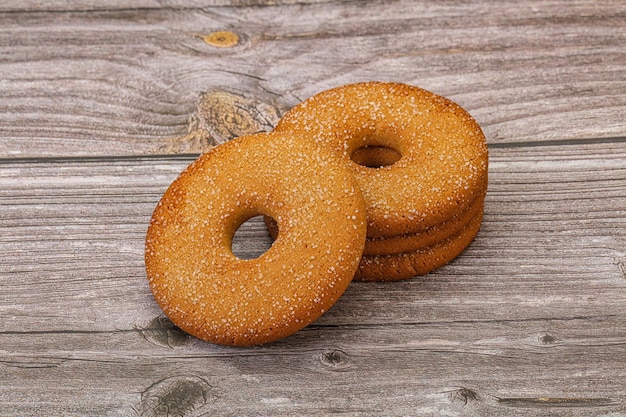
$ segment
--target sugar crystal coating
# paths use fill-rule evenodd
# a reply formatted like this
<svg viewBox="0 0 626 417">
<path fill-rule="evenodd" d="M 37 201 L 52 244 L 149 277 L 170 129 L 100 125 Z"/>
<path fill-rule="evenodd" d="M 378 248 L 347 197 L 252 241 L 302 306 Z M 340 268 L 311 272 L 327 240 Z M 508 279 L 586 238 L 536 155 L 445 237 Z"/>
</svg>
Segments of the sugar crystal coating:
<svg viewBox="0 0 626 417">
<path fill-rule="evenodd" d="M 331 152 L 309 139 L 293 134 L 269 133 L 238 138 L 217 147 L 197 159 L 169 187 L 153 213 L 146 239 L 146 264 L 148 279 L 156 301 L 174 323 L 192 335 L 215 343 L 242 346 L 270 342 L 286 336 L 309 324 L 330 308 L 347 287 L 357 268 L 364 245 L 366 228 L 365 203 L 357 183 L 342 161 Z M 267 252 L 255 259 L 243 260 L 236 257 L 231 250 L 233 236 L 238 227 L 249 218 L 261 213 L 276 219 L 280 229 L 278 238 Z"/>
<path fill-rule="evenodd" d="M 280 120 L 275 130 L 281 132 L 292 132 L 306 134 L 332 149 L 349 164 L 363 192 L 367 207 L 368 237 L 395 236 L 410 233 L 418 233 L 449 219 L 469 206 L 476 197 L 487 188 L 488 151 L 485 138 L 479 126 L 467 112 L 451 101 L 416 87 L 395 83 L 370 82 L 347 85 L 322 92 L 309 98 L 293 108 Z M 366 146 L 378 146 L 392 148 L 402 155 L 394 165 L 373 169 L 352 162 L 351 154 Z"/>
</svg>

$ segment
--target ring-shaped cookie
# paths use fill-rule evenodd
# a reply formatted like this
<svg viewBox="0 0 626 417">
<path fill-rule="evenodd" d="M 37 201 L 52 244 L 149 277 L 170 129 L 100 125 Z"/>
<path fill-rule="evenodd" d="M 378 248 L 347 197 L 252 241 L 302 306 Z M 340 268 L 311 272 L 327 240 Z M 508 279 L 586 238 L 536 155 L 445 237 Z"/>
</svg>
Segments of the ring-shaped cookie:
<svg viewBox="0 0 626 417">
<path fill-rule="evenodd" d="M 364 245 L 366 229 L 365 204 L 357 183 L 344 163 L 325 147 L 309 139 L 289 134 L 271 133 L 240 137 L 217 147 L 197 159 L 169 187 L 154 211 L 147 234 L 145 259 L 148 279 L 155 299 L 169 318 L 183 330 L 199 338 L 219 344 L 243 346 L 272 342 L 293 333 L 314 321 L 330 308 L 348 286 L 358 266 Z M 269 250 L 256 259 L 242 260 L 232 253 L 232 239 L 237 228 L 248 219 L 261 213 L 277 220 L 280 234 Z"/>
<path fill-rule="evenodd" d="M 368 237 L 393 236 L 420 232 L 453 217 L 457 213 L 462 211 L 474 200 L 486 181 L 488 165 L 488 151 L 484 135 L 476 121 L 464 110 L 452 101 L 419 88 L 400 83 L 368 82 L 347 85 L 322 92 L 303 101 L 285 114 L 274 131 L 293 132 L 307 135 L 328 146 L 341 156 L 350 166 L 363 192 L 367 207 Z M 402 156 L 392 165 L 372 168 L 360 165 L 351 160 L 351 155 L 363 147 L 376 147 L 391 148 Z"/>
</svg>

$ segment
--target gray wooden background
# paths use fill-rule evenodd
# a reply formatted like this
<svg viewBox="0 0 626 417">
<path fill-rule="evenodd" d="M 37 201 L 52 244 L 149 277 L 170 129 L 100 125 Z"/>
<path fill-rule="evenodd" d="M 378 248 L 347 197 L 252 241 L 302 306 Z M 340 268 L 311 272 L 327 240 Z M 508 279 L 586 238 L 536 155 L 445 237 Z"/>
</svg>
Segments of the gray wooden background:
<svg viewBox="0 0 626 417">
<path fill-rule="evenodd" d="M 333 415 L 358 416 L 626 416 L 626 2 L 618 0 L 488 1 L 161 0 L 52 1 L 6 0 L 0 3 L 0 416 L 260 416 Z M 335 306 L 316 323 L 275 344 L 247 349 L 218 347 L 187 336 L 170 324 L 153 300 L 144 275 L 143 247 L 148 218 L 167 186 L 189 162 L 212 145 L 249 132 L 271 129 L 280 115 L 302 99 L 330 87 L 365 80 L 391 80 L 417 85 L 452 99 L 468 110 L 483 127 L 490 146 L 490 181 L 483 226 L 475 241 L 457 260 L 426 276 L 396 283 L 353 283 Z M 260 253 L 270 244 L 261 222 L 245 224 L 239 250 Z"/>
</svg>

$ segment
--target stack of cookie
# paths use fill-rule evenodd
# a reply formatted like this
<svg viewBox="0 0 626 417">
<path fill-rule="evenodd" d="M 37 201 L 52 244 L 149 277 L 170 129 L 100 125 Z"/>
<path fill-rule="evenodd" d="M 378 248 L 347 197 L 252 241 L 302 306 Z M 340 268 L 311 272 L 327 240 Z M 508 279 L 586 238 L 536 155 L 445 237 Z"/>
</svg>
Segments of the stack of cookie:
<svg viewBox="0 0 626 417">
<path fill-rule="evenodd" d="M 273 132 L 240 137 L 216 147 L 198 158 L 170 185 L 153 213 L 146 236 L 146 272 L 154 297 L 167 316 L 181 329 L 204 340 L 226 345 L 247 346 L 271 342 L 286 336 L 315 321 L 335 303 L 353 279 L 368 281 L 395 281 L 426 273 L 455 258 L 472 240 L 480 227 L 487 184 L 487 146 L 481 129 L 462 108 L 448 100 L 418 88 L 402 84 L 373 82 L 349 85 L 321 93 L 297 105 L 282 118 Z M 263 214 L 276 241 L 266 253 L 252 260 L 241 260 L 231 252 L 234 233 L 249 218 Z"/>
<path fill-rule="evenodd" d="M 471 242 L 480 228 L 487 185 L 488 153 L 485 137 L 475 120 L 459 106 L 449 100 L 413 86 L 395 83 L 370 82 L 347 85 L 320 93 L 304 101 L 285 114 L 274 131 L 295 133 L 311 137 L 332 149 L 349 165 L 363 192 L 367 207 L 367 237 L 364 254 L 354 279 L 366 281 L 396 281 L 427 273 L 457 257 Z M 278 233 L 276 225 L 266 219 L 272 236 Z"/>
</svg>

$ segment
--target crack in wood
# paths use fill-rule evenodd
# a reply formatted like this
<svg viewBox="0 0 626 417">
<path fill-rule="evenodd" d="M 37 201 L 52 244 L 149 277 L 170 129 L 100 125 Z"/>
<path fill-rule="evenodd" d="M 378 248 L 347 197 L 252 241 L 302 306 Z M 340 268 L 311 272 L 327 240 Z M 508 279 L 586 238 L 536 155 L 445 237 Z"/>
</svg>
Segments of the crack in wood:
<svg viewBox="0 0 626 417">
<path fill-rule="evenodd" d="M 9 367 L 13 368 L 32 369 L 46 369 L 55 368 L 61 365 L 67 361 L 65 359 L 40 357 L 38 358 L 31 358 L 20 360 L 19 359 L 13 360 L 0 360 L 0 364 Z"/>
<path fill-rule="evenodd" d="M 586 138 L 558 139 L 550 140 L 520 141 L 513 143 L 503 142 L 505 143 L 489 143 L 488 146 L 490 149 L 503 148 L 521 148 L 544 147 L 551 147 L 555 146 L 558 147 L 569 146 L 592 145 L 611 144 L 626 143 L 626 136 L 618 136 L 616 137 Z"/>
<path fill-rule="evenodd" d="M 567 407 L 603 407 L 616 405 L 619 403 L 614 400 L 609 398 L 569 398 L 547 397 L 537 397 L 533 398 L 519 397 L 513 397 L 509 398 L 496 398 L 499 403 L 510 407 L 527 408 Z"/>
<path fill-rule="evenodd" d="M 626 255 L 625 257 L 619 258 L 615 258 L 614 263 L 617 267 L 621 273 L 624 279 L 625 278 L 626 280 Z"/>
</svg>

